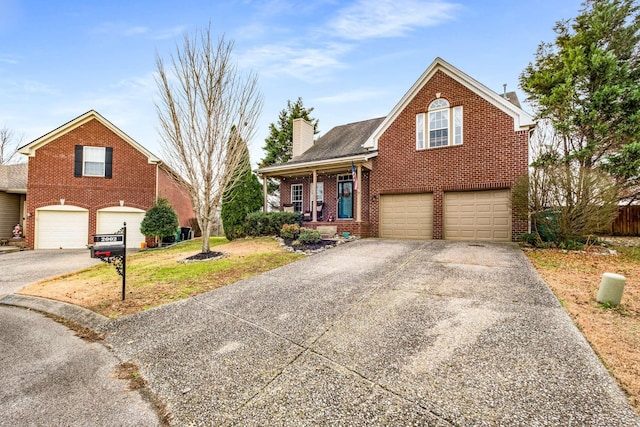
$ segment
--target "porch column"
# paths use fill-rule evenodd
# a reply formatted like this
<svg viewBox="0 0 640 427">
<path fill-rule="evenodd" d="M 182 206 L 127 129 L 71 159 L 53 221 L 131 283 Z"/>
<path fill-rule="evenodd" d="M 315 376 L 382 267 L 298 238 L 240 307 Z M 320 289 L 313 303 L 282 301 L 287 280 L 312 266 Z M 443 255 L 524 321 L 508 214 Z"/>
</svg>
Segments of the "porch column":
<svg viewBox="0 0 640 427">
<path fill-rule="evenodd" d="M 356 222 L 362 222 L 362 187 L 361 182 L 362 184 L 361 176 L 362 170 L 362 166 L 358 163 L 357 170 L 356 184 L 357 188 L 357 203 L 356 218 Z"/>
<path fill-rule="evenodd" d="M 317 208 L 316 210 L 317 203 L 317 170 L 314 169 L 313 172 L 312 191 L 311 189 L 312 194 L 311 198 L 312 202 L 312 222 L 317 222 Z"/>
<path fill-rule="evenodd" d="M 263 181 L 263 212 L 266 213 L 268 208 L 267 189 L 267 178 L 264 174 L 262 177 Z"/>
</svg>

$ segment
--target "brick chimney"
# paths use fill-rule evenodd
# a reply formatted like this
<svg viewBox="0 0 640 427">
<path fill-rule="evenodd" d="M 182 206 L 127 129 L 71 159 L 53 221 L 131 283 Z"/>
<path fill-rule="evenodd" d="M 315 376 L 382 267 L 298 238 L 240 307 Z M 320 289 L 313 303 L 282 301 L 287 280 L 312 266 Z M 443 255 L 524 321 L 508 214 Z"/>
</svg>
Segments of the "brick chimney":
<svg viewBox="0 0 640 427">
<path fill-rule="evenodd" d="M 311 123 L 302 118 L 293 119 L 293 145 L 292 149 L 293 158 L 298 157 L 314 145 L 314 129 Z"/>
</svg>

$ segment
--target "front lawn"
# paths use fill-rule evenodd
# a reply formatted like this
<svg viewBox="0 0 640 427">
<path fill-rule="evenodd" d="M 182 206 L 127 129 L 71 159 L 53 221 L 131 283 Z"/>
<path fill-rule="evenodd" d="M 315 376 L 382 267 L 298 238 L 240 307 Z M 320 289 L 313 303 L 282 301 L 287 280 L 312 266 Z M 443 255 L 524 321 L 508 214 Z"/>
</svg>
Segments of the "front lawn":
<svg viewBox="0 0 640 427">
<path fill-rule="evenodd" d="M 211 250 L 222 252 L 227 256 L 218 260 L 186 263 L 178 262 L 199 252 L 202 244 L 199 239 L 181 243 L 167 249 L 143 251 L 127 256 L 126 300 L 121 302 L 121 286 L 122 280 L 112 265 L 100 264 L 81 271 L 38 282 L 23 288 L 19 293 L 62 301 L 81 306 L 113 318 L 123 315 L 130 314 L 209 291 L 298 260 L 305 255 L 287 252 L 273 238 L 243 239 L 230 242 L 223 238 L 211 238 Z"/>
<path fill-rule="evenodd" d="M 590 344 L 627 394 L 636 413 L 640 414 L 640 248 L 614 247 L 619 252 L 615 255 L 602 255 L 595 252 L 568 252 L 555 249 L 535 250 L 527 252 L 527 255 Z M 622 274 L 627 280 L 621 304 L 618 308 L 600 304 L 595 301 L 602 276 L 605 272 Z"/>
</svg>

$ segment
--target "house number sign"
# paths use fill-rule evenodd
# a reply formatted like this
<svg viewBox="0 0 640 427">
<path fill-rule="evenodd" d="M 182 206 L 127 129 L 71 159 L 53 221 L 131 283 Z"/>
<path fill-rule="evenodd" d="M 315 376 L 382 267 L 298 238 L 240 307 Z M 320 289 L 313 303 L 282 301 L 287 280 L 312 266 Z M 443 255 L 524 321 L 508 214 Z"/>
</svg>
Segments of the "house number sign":
<svg viewBox="0 0 640 427">
<path fill-rule="evenodd" d="M 111 264 L 115 267 L 117 272 L 122 278 L 122 300 L 125 301 L 126 275 L 126 222 L 124 222 L 122 228 L 114 234 L 98 234 L 94 235 L 94 243 L 109 243 L 110 245 L 91 246 L 91 258 L 97 258 L 106 263 Z"/>
<path fill-rule="evenodd" d="M 94 235 L 94 242 L 97 243 L 123 243 L 124 241 L 124 235 L 122 234 L 98 234 Z"/>
</svg>

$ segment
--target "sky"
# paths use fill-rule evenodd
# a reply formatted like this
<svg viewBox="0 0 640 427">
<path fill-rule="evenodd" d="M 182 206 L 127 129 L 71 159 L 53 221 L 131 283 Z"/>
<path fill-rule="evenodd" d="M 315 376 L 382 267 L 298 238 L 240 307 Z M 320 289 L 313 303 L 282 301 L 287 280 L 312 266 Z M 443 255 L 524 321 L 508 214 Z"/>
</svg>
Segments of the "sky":
<svg viewBox="0 0 640 427">
<path fill-rule="evenodd" d="M 241 0 L 235 1 L 169 0 L 74 0 L 56 1 L 34 0 L 0 0 L 0 128 L 7 127 L 26 144 L 92 109 L 161 158 L 163 153 L 158 132 L 156 69 L 156 55 L 166 60 L 181 45 L 183 36 L 210 26 L 212 35 L 234 41 L 233 58 L 242 74 L 257 73 L 264 104 L 255 134 L 249 145 L 254 166 L 264 157 L 264 141 L 288 100 L 301 99 L 319 121 L 320 136 L 335 126 L 387 115 L 437 56 L 500 94 L 505 83 L 509 92 L 515 90 L 522 102 L 526 97 L 517 85 L 521 72 L 534 57 L 538 44 L 555 40 L 553 26 L 558 20 L 575 18 L 581 8 L 580 0 L 347 0 Z M 534 112 L 526 103 L 523 109 Z"/>
</svg>

